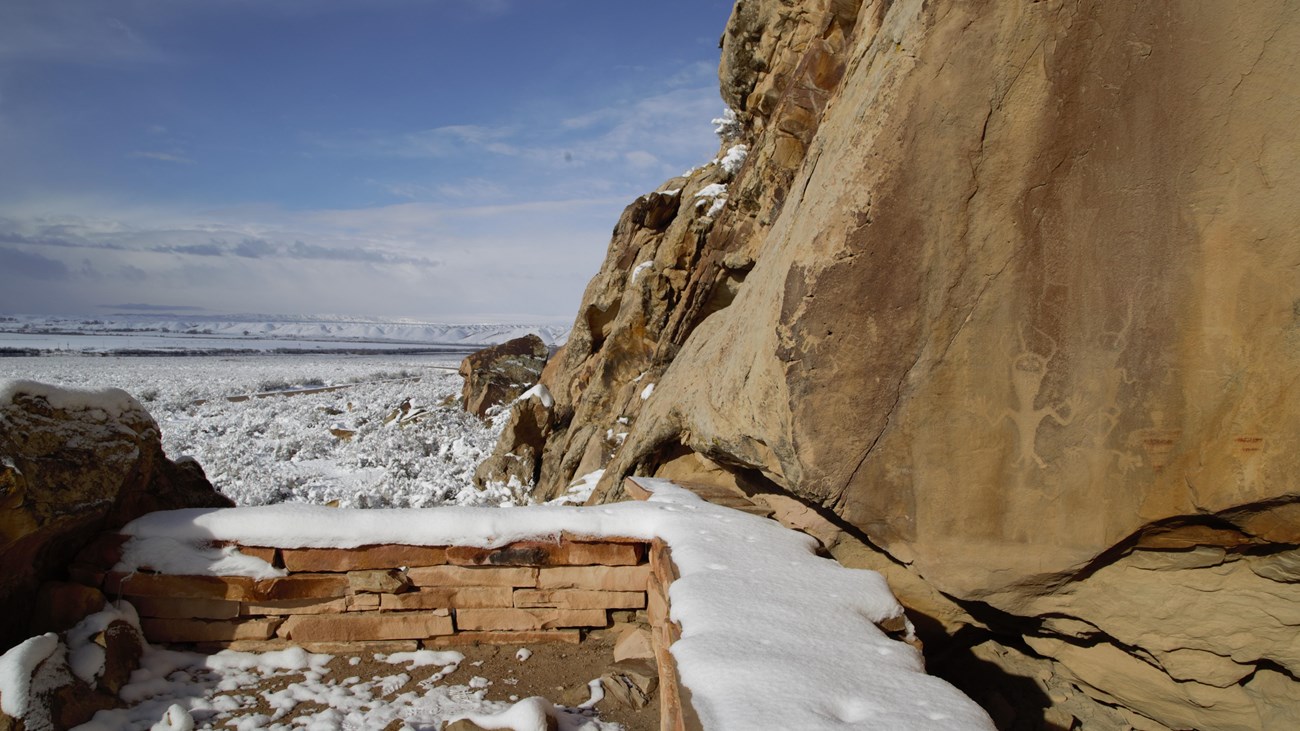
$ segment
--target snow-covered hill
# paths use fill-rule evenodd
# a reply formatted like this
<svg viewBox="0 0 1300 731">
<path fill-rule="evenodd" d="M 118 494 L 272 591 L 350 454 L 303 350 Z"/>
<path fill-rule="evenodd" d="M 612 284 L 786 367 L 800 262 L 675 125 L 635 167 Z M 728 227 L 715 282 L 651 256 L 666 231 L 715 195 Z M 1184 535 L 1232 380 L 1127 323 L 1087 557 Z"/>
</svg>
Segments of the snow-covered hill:
<svg viewBox="0 0 1300 731">
<path fill-rule="evenodd" d="M 429 348 L 475 349 L 532 333 L 551 346 L 563 345 L 570 331 L 568 326 L 518 323 L 449 324 L 402 318 L 385 319 L 331 316 L 205 315 L 165 313 L 80 316 L 18 315 L 0 317 L 0 348 L 45 351 L 63 350 L 101 352 L 132 350 L 167 351 L 262 350 L 290 349 L 307 350 L 357 349 L 366 350 Z"/>
</svg>

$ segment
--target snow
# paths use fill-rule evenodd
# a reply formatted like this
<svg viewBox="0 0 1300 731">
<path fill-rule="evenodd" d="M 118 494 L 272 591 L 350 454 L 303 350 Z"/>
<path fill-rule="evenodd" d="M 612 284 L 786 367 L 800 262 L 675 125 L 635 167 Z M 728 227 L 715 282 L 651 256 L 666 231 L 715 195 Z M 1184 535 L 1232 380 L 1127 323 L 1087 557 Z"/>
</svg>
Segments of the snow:
<svg viewBox="0 0 1300 731">
<path fill-rule="evenodd" d="M 599 469 L 575 479 L 567 488 L 564 494 L 550 501 L 550 504 L 583 504 L 588 500 L 605 473 L 605 469 Z"/>
<path fill-rule="evenodd" d="M 449 507 L 432 510 L 337 510 L 307 505 L 277 505 L 222 510 L 200 509 L 154 513 L 135 520 L 123 529 L 133 543 L 167 538 L 187 546 L 210 539 L 280 547 L 350 547 L 379 543 L 495 547 L 521 540 L 553 539 L 563 534 L 666 540 L 681 577 L 670 586 L 671 617 L 681 625 L 682 638 L 670 648 L 705 729 L 745 731 L 758 728 L 841 729 L 993 729 L 985 712 L 942 680 L 926 675 L 918 650 L 885 635 L 876 624 L 902 616 L 902 610 L 879 573 L 845 568 L 815 555 L 816 540 L 766 519 L 707 503 L 667 481 L 637 478 L 654 492 L 649 501 L 576 508 L 547 505 L 507 510 Z"/>
<path fill-rule="evenodd" d="M 605 695 L 601 679 L 594 679 L 588 682 L 589 693 L 590 693 L 588 700 L 577 706 L 583 709 L 593 709 L 599 702 L 603 700 Z"/>
<path fill-rule="evenodd" d="M 543 407 L 549 409 L 554 406 L 554 400 L 552 395 L 544 384 L 538 383 L 524 392 L 518 397 L 517 401 L 522 401 L 531 398 L 536 398 L 542 403 Z"/>
<path fill-rule="evenodd" d="M 738 144 L 728 149 L 720 160 L 720 165 L 728 175 L 735 175 L 746 160 L 748 153 L 748 147 L 743 144 Z"/>
<path fill-rule="evenodd" d="M 713 119 L 712 122 L 715 126 L 715 133 L 725 142 L 738 138 L 743 133 L 743 128 L 739 120 L 735 111 L 729 107 L 725 108 L 721 117 Z"/>
<path fill-rule="evenodd" d="M 434 665 L 443 667 L 445 673 L 451 673 L 464 659 L 464 655 L 458 652 L 449 651 L 418 650 L 420 651 L 399 652 L 386 655 L 376 654 L 376 659 L 391 664 L 405 664 L 408 670 Z"/>
<path fill-rule="evenodd" d="M 309 653 L 298 647 L 260 654 L 226 650 L 212 655 L 173 651 L 146 646 L 140 667 L 119 694 L 131 707 L 101 711 L 75 731 L 178 731 L 195 728 L 233 728 L 239 730 L 291 731 L 300 729 L 363 730 L 386 728 L 398 720 L 411 728 L 439 728 L 450 719 L 476 713 L 488 716 L 509 710 L 508 704 L 486 700 L 482 689 L 461 685 L 437 685 L 464 658 L 460 653 L 427 651 L 375 656 L 377 660 L 410 666 L 441 665 L 443 670 L 409 689 L 411 677 L 405 673 L 371 677 L 331 677 L 331 655 Z M 546 705 L 542 710 L 555 714 L 562 728 L 581 729 L 565 712 Z M 592 731 L 613 731 L 617 726 L 592 721 L 585 727 Z M 258 712 L 259 703 L 271 712 Z"/>
<path fill-rule="evenodd" d="M 170 574 L 222 576 L 243 576 L 258 579 L 266 579 L 287 576 L 287 570 L 276 568 L 263 559 L 241 553 L 236 546 L 210 547 L 203 541 L 191 545 L 165 538 L 150 541 L 132 542 L 124 547 L 122 557 L 113 570 L 130 573 L 143 569 Z"/>
<path fill-rule="evenodd" d="M 712 183 L 702 188 L 695 193 L 694 198 L 712 198 L 727 194 L 727 185 L 720 183 Z"/>
<path fill-rule="evenodd" d="M 653 261 L 649 260 L 638 264 L 632 271 L 630 277 L 630 282 L 635 283 L 640 274 L 644 271 L 653 267 Z"/>
<path fill-rule="evenodd" d="M 124 602 L 119 605 L 106 604 L 102 610 L 86 617 L 67 632 L 67 643 L 69 650 L 69 665 L 75 675 L 90 685 L 94 685 L 95 681 L 104 671 L 106 660 L 105 648 L 94 642 L 95 637 L 115 621 L 124 621 L 138 629 L 139 625 L 138 615 L 130 604 Z"/>
<path fill-rule="evenodd" d="M 77 389 L 56 386 L 29 380 L 7 379 L 0 381 L 0 407 L 11 405 L 18 394 L 26 394 L 42 398 L 53 408 L 68 411 L 88 412 L 99 411 L 109 418 L 118 419 L 128 413 L 144 413 L 138 401 L 125 391 L 118 388 L 88 389 Z"/>
<path fill-rule="evenodd" d="M 498 485 L 483 491 L 471 487 L 474 468 L 493 451 L 503 419 L 487 424 L 452 403 L 460 394 L 463 379 L 455 372 L 460 359 L 443 356 L 292 356 L 110 358 L 62 356 L 0 358 L 0 379 L 41 380 L 67 388 L 90 389 L 119 386 L 136 395 L 160 425 L 165 452 L 174 459 L 187 455 L 195 456 L 216 488 L 242 506 L 297 501 L 353 507 L 420 507 L 444 504 L 491 504 L 527 502 L 524 488 Z M 226 399 L 261 392 L 279 395 L 230 402 Z M 332 426 L 356 432 L 346 441 L 331 433 Z M 412 406 L 404 417 L 388 420 L 406 401 Z"/>
<path fill-rule="evenodd" d="M 33 675 L 39 665 L 58 651 L 61 645 L 57 634 L 51 632 L 30 638 L 10 649 L 0 657 L 0 709 L 7 715 L 14 718 L 24 718 L 28 712 L 28 701 L 33 689 Z"/>
<path fill-rule="evenodd" d="M 68 350 L 87 352 L 153 351 L 158 352 L 308 350 L 402 350 L 457 349 L 465 352 L 530 334 L 538 335 L 548 346 L 559 346 L 568 339 L 569 326 L 510 323 L 449 324 L 406 318 L 385 319 L 318 315 L 311 316 L 155 314 L 82 316 L 19 315 L 0 323 L 0 347 L 53 351 Z"/>
<path fill-rule="evenodd" d="M 647 400 L 652 395 L 655 388 L 655 383 L 651 383 L 644 387 L 640 393 L 640 400 Z"/>
<path fill-rule="evenodd" d="M 696 192 L 695 196 L 697 208 L 709 203 L 709 207 L 705 214 L 708 218 L 717 215 L 725 206 L 727 199 L 727 186 L 720 183 L 712 183 Z"/>
</svg>

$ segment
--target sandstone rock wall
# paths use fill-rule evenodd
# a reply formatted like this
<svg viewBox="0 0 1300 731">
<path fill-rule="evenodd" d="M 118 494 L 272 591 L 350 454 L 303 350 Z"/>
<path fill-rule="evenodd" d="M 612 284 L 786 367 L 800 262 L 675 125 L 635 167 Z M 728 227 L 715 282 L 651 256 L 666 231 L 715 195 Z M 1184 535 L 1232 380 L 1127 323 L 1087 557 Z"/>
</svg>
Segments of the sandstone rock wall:
<svg viewBox="0 0 1300 731">
<path fill-rule="evenodd" d="M 195 461 L 172 462 L 164 455 L 156 423 L 132 397 L 116 388 L 92 395 L 33 383 L 13 382 L 0 385 L 0 647 L 7 648 L 29 635 L 40 586 L 47 581 L 67 578 L 67 568 L 81 548 L 105 529 L 116 528 L 145 513 L 174 508 L 231 506 L 231 502 L 214 490 Z M 39 630 L 65 630 L 67 626 L 41 626 Z M 35 617 L 39 625 L 49 617 Z"/>
<path fill-rule="evenodd" d="M 479 350 L 469 355 L 462 362 L 458 372 L 464 379 L 462 403 L 465 410 L 482 418 L 491 407 L 513 400 L 537 382 L 550 351 L 540 337 L 530 334 L 525 336 Z"/>
<path fill-rule="evenodd" d="M 1289 649 L 1300 626 L 1296 549 L 1300 544 L 1300 233 L 1300 125 L 1300 6 L 1290 3 L 877 2 L 740 1 L 724 35 L 721 89 L 737 115 L 747 160 L 733 175 L 714 163 L 635 202 L 622 216 L 603 269 L 589 285 L 568 348 L 542 378 L 557 398 L 545 421 L 538 491 L 550 497 L 575 477 L 605 467 L 595 500 L 615 499 L 626 474 L 672 474 L 790 498 L 821 514 L 860 547 L 861 561 L 891 564 L 900 596 L 935 618 L 934 664 L 987 676 L 990 664 L 1008 675 L 1003 688 L 968 685 L 1007 727 L 1166 728 L 1292 728 L 1298 726 L 1300 664 Z M 725 207 L 698 206 L 695 193 L 715 181 L 729 185 Z M 1022 677 L 1038 697 L 1007 691 Z"/>
</svg>

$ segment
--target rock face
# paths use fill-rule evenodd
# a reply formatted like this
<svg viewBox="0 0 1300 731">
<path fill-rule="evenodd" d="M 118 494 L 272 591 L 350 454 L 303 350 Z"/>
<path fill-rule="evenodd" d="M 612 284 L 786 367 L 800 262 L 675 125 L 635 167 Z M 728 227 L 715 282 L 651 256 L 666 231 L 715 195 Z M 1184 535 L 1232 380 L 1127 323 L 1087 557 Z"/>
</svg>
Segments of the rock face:
<svg viewBox="0 0 1300 731">
<path fill-rule="evenodd" d="M 483 418 L 490 407 L 513 400 L 537 382 L 549 354 L 547 346 L 538 336 L 532 334 L 480 350 L 466 357 L 462 362 L 459 371 L 464 380 L 463 393 L 463 404 L 466 411 Z"/>
<path fill-rule="evenodd" d="M 233 504 L 214 490 L 197 464 L 191 460 L 172 462 L 163 453 L 157 424 L 132 397 L 116 388 L 96 393 L 69 391 L 30 382 L 0 383 L 0 644 L 6 648 L 28 636 L 39 587 L 48 580 L 66 578 L 66 568 L 84 545 L 103 531 L 117 527 L 150 511 L 189 507 L 219 507 Z M 68 627 L 41 627 L 58 631 Z"/>
<path fill-rule="evenodd" d="M 1008 728 L 1292 728 L 1300 724 L 1296 548 L 1300 543 L 1300 358 L 1300 178 L 1287 174 L 1300 163 L 1300 6 L 1279 1 L 1249 5 L 1046 2 L 925 3 L 918 0 L 741 0 L 723 36 L 721 88 L 736 117 L 717 161 L 632 203 L 616 226 L 608 257 L 585 293 L 569 342 L 542 376 L 553 395 L 536 468 L 538 497 L 554 497 L 576 476 L 607 469 L 593 500 L 616 500 L 626 474 L 668 474 L 792 500 L 838 531 L 860 563 L 888 567 L 901 598 L 930 620 L 931 667 L 965 686 Z M 980 687 L 995 666 L 1007 676 Z"/>
</svg>

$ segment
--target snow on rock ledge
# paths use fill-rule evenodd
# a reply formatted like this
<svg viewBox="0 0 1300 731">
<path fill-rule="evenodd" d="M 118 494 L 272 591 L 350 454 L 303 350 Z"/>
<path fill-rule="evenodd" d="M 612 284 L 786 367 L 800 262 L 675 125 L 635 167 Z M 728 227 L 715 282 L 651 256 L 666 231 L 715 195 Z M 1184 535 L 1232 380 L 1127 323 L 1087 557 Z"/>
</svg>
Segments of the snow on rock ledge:
<svg viewBox="0 0 1300 731">
<path fill-rule="evenodd" d="M 154 540 L 192 548 L 197 556 L 212 540 L 281 548 L 349 548 L 380 543 L 498 547 L 512 542 L 573 535 L 666 541 L 680 576 L 669 587 L 671 619 L 681 625 L 681 638 L 670 647 L 703 728 L 714 730 L 769 728 L 830 729 L 993 729 L 985 712 L 945 682 L 926 674 L 918 651 L 888 636 L 876 625 L 901 618 L 903 611 L 879 573 L 850 569 L 815 555 L 815 540 L 768 520 L 711 504 L 665 480 L 637 479 L 654 492 L 648 501 L 579 508 L 548 506 L 509 509 L 457 508 L 352 511 L 301 505 L 281 505 L 220 510 L 181 510 L 149 514 L 125 526 L 129 553 Z"/>
</svg>

